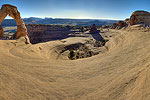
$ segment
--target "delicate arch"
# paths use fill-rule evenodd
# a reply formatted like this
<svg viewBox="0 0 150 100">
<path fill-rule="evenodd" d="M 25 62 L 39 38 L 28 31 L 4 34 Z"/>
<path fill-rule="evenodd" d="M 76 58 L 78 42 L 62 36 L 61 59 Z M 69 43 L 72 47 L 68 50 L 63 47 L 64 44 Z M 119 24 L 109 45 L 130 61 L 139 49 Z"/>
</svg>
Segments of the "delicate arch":
<svg viewBox="0 0 150 100">
<path fill-rule="evenodd" d="M 2 21 L 4 20 L 7 15 L 8 15 L 14 19 L 15 20 L 16 20 L 17 27 L 17 31 L 14 38 L 18 39 L 19 38 L 23 36 L 26 36 L 27 34 L 27 30 L 23 20 L 22 19 L 20 15 L 20 13 L 17 9 L 17 7 L 9 4 L 6 4 L 2 5 L 2 6 L 0 10 L 0 38 L 2 38 L 4 33 L 4 31 L 1 25 Z"/>
</svg>

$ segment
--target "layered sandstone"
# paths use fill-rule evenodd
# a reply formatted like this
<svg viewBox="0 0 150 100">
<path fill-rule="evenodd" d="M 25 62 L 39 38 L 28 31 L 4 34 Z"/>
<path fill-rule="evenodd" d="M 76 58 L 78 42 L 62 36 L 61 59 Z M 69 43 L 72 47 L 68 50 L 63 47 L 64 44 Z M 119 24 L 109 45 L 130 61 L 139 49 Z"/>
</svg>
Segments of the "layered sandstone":
<svg viewBox="0 0 150 100">
<path fill-rule="evenodd" d="M 141 24 L 143 24 L 147 26 L 150 26 L 150 13 L 145 11 L 137 11 L 133 12 L 130 18 L 130 22 L 129 20 L 130 25 Z"/>
<path fill-rule="evenodd" d="M 70 34 L 69 28 L 64 26 L 58 25 L 50 25 L 34 24 L 27 24 L 26 26 L 28 31 L 28 35 L 31 43 L 37 43 L 44 42 L 52 40 L 62 39 L 68 37 L 69 32 Z"/>
<path fill-rule="evenodd" d="M 8 15 L 14 19 L 16 20 L 17 27 L 17 31 L 15 35 L 16 40 L 17 39 L 23 36 L 26 36 L 27 34 L 27 30 L 23 20 L 22 19 L 20 15 L 20 13 L 17 8 L 18 7 L 9 4 L 5 4 L 1 6 L 3 7 L 0 9 L 0 38 L 4 37 L 3 36 L 3 32 L 4 34 L 3 28 L 1 26 L 2 21 L 4 20 L 7 15 Z"/>
</svg>

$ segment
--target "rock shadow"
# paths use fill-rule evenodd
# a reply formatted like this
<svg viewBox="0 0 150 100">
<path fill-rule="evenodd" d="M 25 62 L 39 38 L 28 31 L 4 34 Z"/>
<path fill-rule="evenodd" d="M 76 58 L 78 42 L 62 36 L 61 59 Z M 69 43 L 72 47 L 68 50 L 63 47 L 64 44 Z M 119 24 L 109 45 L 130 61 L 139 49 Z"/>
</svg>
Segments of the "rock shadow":
<svg viewBox="0 0 150 100">
<path fill-rule="evenodd" d="M 93 33 L 92 32 L 87 34 L 91 34 L 94 39 L 98 41 L 101 41 L 105 39 L 101 36 L 101 35 L 99 31 Z"/>
</svg>

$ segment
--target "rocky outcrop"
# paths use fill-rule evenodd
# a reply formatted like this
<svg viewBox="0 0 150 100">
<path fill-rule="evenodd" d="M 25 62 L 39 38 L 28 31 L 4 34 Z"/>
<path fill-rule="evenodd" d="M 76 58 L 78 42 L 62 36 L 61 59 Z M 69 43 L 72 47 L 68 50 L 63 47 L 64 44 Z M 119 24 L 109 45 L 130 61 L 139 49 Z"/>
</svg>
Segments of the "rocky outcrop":
<svg viewBox="0 0 150 100">
<path fill-rule="evenodd" d="M 65 26 L 59 25 L 51 25 L 35 24 L 27 24 L 26 26 L 28 31 L 28 35 L 31 43 L 35 44 L 36 43 L 45 42 L 53 40 L 63 39 L 67 37 L 68 37 L 68 35 L 70 32 L 69 28 Z"/>
<path fill-rule="evenodd" d="M 126 17 L 125 22 L 128 26 L 129 24 L 130 19 L 128 18 L 127 19 Z"/>
<path fill-rule="evenodd" d="M 0 9 L 0 38 L 4 37 L 3 36 L 3 32 L 4 34 L 3 27 L 2 29 L 1 24 L 5 17 L 8 15 L 14 19 L 16 20 L 17 27 L 17 31 L 15 35 L 15 38 L 18 39 L 21 37 L 28 35 L 27 34 L 27 30 L 25 25 L 22 19 L 18 10 L 17 11 L 17 7 L 9 4 L 5 4 L 1 6 L 3 7 Z"/>
<path fill-rule="evenodd" d="M 111 27 L 111 29 L 120 29 L 127 26 L 126 22 L 122 21 L 118 21 L 118 23 L 114 23 Z"/>
<path fill-rule="evenodd" d="M 126 26 L 127 26 L 126 22 L 122 21 L 118 21 L 118 29 L 120 29 Z"/>
<path fill-rule="evenodd" d="M 93 24 L 90 31 L 93 32 L 97 31 L 96 25 L 94 24 Z"/>
<path fill-rule="evenodd" d="M 97 30 L 97 27 L 95 26 L 97 25 L 93 24 L 90 30 L 90 33 L 99 33 L 101 31 Z"/>
<path fill-rule="evenodd" d="M 130 18 L 130 22 L 129 20 L 130 25 L 141 24 L 143 24 L 147 26 L 150 26 L 150 13 L 145 11 L 137 11 L 133 12 Z"/>
<path fill-rule="evenodd" d="M 117 23 L 113 23 L 111 26 L 111 29 L 116 29 L 117 25 L 118 27 Z"/>
</svg>

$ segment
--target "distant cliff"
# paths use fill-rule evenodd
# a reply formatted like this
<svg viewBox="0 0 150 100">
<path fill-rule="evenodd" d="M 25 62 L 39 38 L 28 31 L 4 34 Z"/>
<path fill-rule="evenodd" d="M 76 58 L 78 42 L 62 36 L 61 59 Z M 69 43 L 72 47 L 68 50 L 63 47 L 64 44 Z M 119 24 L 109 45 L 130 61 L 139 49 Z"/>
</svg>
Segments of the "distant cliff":
<svg viewBox="0 0 150 100">
<path fill-rule="evenodd" d="M 68 37 L 68 35 L 70 32 L 69 28 L 68 27 L 64 27 L 61 25 L 50 25 L 34 24 L 27 24 L 26 26 L 28 31 L 28 35 L 31 43 L 35 44 L 36 43 L 44 42 L 54 40 L 62 39 Z"/>
</svg>

